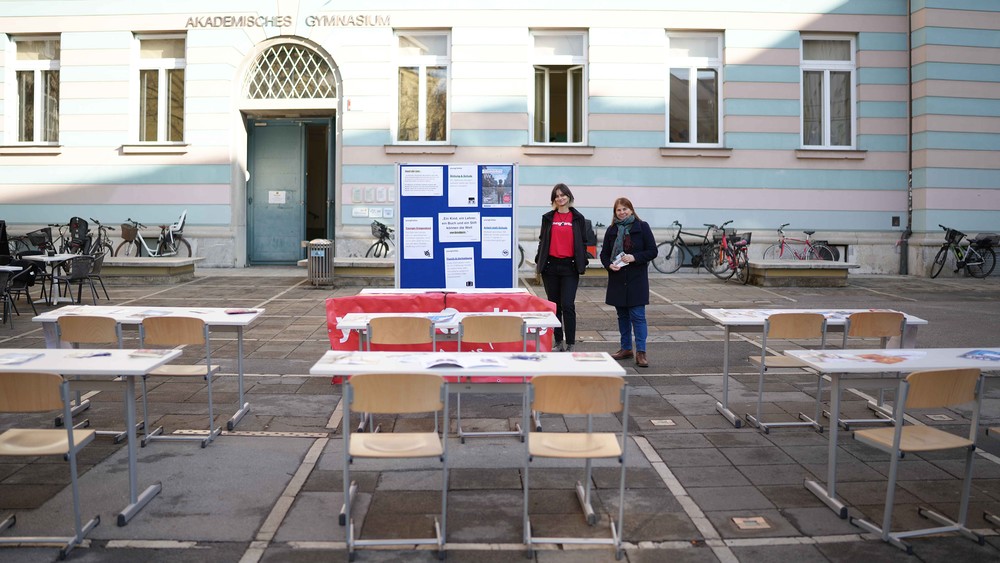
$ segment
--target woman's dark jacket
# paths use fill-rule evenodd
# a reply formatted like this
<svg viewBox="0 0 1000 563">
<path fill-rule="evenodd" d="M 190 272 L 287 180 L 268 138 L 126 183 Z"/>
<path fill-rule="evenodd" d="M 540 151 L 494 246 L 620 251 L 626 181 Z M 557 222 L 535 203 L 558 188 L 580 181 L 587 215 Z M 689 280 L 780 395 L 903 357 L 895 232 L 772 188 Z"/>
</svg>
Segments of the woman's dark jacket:
<svg viewBox="0 0 1000 563">
<path fill-rule="evenodd" d="M 624 253 L 633 255 L 635 261 L 616 271 L 608 269 L 614 258 L 612 253 L 619 227 L 613 224 L 606 232 L 600 256 L 602 264 L 608 271 L 608 283 L 605 303 L 612 306 L 629 307 L 649 304 L 649 290 L 648 271 L 649 263 L 657 256 L 658 250 L 649 223 L 639 220 L 634 221 L 624 239 L 623 248 Z"/>
<path fill-rule="evenodd" d="M 574 244 L 574 259 L 577 272 L 582 275 L 585 271 L 589 261 L 587 255 L 585 238 L 586 234 L 585 217 L 574 208 L 570 206 L 569 211 L 572 215 L 572 221 Z M 541 227 L 538 249 L 535 259 L 537 273 L 542 273 L 549 258 L 549 251 L 553 218 L 556 212 L 552 210 L 542 216 Z"/>
</svg>

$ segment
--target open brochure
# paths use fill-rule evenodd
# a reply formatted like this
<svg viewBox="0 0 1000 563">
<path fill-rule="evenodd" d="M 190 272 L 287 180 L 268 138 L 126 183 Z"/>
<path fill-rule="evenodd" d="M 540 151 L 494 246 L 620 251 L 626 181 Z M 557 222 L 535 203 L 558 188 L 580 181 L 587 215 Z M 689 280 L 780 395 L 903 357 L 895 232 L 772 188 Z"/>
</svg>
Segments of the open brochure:
<svg viewBox="0 0 1000 563">
<path fill-rule="evenodd" d="M 141 357 L 161 358 L 171 353 L 174 350 L 168 349 L 138 349 L 129 353 L 129 357 L 143 358 Z"/>
<path fill-rule="evenodd" d="M 14 365 L 21 364 L 42 356 L 42 353 L 17 353 L 12 352 L 0 354 L 0 364 L 5 365 Z"/>
<path fill-rule="evenodd" d="M 573 360 L 578 361 L 604 361 L 605 357 L 603 353 L 597 352 L 573 352 L 572 355 Z"/>
<path fill-rule="evenodd" d="M 974 360 L 1000 361 L 1000 351 L 983 349 L 977 349 L 964 353 L 959 357 Z"/>
<path fill-rule="evenodd" d="M 468 369 L 472 368 L 489 367 L 502 367 L 506 365 L 501 359 L 489 356 L 483 356 L 479 354 L 471 354 L 467 355 L 437 355 L 420 358 L 420 364 L 424 369 L 447 367 L 452 367 Z"/>
<path fill-rule="evenodd" d="M 612 265 L 620 268 L 628 265 L 622 260 L 626 253 L 622 252 L 617 255 L 614 258 Z"/>
</svg>

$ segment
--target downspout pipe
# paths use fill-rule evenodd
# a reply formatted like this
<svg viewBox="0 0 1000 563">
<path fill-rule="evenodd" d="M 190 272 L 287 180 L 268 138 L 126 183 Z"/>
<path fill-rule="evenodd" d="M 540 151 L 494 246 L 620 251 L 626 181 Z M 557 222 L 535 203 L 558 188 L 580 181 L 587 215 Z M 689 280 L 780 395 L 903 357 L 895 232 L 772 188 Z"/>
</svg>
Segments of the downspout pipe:
<svg viewBox="0 0 1000 563">
<path fill-rule="evenodd" d="M 907 146 L 908 166 L 906 224 L 903 232 L 899 241 L 900 256 L 899 261 L 899 275 L 908 275 L 909 240 L 912 235 L 913 205 L 913 149 L 912 145 L 913 131 L 913 93 L 912 70 L 913 63 L 912 42 L 912 9 L 911 0 L 907 0 L 907 54 L 908 58 L 907 73 Z"/>
</svg>

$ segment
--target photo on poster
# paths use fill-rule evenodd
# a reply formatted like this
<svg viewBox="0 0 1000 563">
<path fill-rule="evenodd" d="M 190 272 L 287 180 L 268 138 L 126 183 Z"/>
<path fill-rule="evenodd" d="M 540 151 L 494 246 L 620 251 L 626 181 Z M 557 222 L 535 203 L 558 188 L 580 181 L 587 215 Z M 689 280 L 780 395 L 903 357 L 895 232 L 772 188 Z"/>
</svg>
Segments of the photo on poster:
<svg viewBox="0 0 1000 563">
<path fill-rule="evenodd" d="M 514 178 L 513 165 L 492 165 L 482 167 L 481 172 L 482 198 L 481 196 L 482 208 L 513 208 L 513 184 Z"/>
</svg>

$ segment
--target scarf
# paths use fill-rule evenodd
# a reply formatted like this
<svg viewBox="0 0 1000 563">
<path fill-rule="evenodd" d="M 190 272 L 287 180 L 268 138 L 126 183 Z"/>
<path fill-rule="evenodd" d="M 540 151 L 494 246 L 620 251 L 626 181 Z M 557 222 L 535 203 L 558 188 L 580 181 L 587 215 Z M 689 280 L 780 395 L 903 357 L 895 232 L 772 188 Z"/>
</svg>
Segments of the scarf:
<svg viewBox="0 0 1000 563">
<path fill-rule="evenodd" d="M 635 215 L 631 215 L 623 220 L 615 220 L 614 223 L 618 228 L 617 236 L 613 246 L 612 258 L 618 255 L 623 252 L 623 244 L 626 233 L 630 230 L 630 226 L 635 222 Z"/>
</svg>

